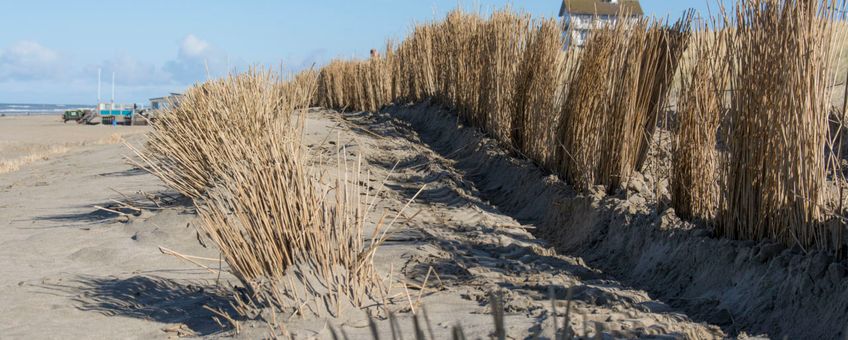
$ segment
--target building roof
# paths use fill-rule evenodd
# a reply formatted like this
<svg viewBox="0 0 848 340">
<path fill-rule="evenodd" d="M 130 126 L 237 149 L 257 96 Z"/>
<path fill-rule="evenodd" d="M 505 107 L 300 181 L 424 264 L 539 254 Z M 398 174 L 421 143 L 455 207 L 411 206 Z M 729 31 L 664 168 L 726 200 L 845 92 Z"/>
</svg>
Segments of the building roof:
<svg viewBox="0 0 848 340">
<path fill-rule="evenodd" d="M 643 11 L 638 0 L 618 0 L 618 2 L 612 2 L 609 0 L 563 0 L 559 16 L 572 15 L 601 15 L 616 16 L 622 13 L 628 13 L 632 16 L 643 16 Z"/>
<path fill-rule="evenodd" d="M 171 92 L 169 96 L 152 98 L 148 99 L 151 101 L 163 100 L 181 97 L 183 95 L 179 93 L 175 93 Z"/>
</svg>

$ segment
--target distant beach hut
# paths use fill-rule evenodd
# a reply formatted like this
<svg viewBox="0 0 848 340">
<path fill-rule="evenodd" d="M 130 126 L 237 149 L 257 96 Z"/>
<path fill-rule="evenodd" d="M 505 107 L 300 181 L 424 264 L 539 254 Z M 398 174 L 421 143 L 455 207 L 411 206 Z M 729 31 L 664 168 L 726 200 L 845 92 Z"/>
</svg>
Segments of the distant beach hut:
<svg viewBox="0 0 848 340">
<path fill-rule="evenodd" d="M 166 109 L 173 106 L 178 106 L 183 94 L 178 93 L 171 93 L 170 95 L 162 97 L 152 98 L 149 99 L 150 103 L 150 110 L 159 110 Z"/>
</svg>

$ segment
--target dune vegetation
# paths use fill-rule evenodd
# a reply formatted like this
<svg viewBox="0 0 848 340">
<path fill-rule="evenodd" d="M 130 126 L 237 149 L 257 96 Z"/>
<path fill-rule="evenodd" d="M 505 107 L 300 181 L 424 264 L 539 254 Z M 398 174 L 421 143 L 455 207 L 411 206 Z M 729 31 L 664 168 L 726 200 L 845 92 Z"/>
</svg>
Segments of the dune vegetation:
<svg viewBox="0 0 848 340">
<path fill-rule="evenodd" d="M 689 14 L 673 23 L 643 17 L 595 29 L 583 47 L 569 42 L 562 22 L 501 9 L 487 15 L 453 11 L 442 20 L 416 25 L 403 41 L 389 42 L 381 56 L 363 60 L 336 60 L 319 69 L 285 77 L 255 70 L 198 85 L 187 91 L 183 104 L 166 112 L 154 126 L 145 149 L 136 151 L 148 169 L 173 188 L 193 200 L 200 218 L 199 230 L 220 249 L 230 270 L 248 291 L 237 295 L 248 315 L 260 307 L 300 311 L 308 297 L 317 298 L 338 311 L 344 305 L 362 306 L 366 300 L 379 300 L 386 293 L 371 260 L 390 225 L 380 224 L 369 239 L 362 235 L 374 198 L 359 191 L 358 163 L 340 156 L 335 177 L 318 172 L 301 142 L 305 109 L 314 105 L 343 111 L 376 112 L 390 105 L 430 102 L 450 108 L 464 123 L 479 128 L 514 153 L 561 177 L 580 193 L 621 193 L 635 173 L 646 170 L 646 160 L 660 130 L 671 133 L 671 160 L 660 165 L 669 175 L 670 206 L 683 218 L 700 223 L 720 237 L 749 240 L 772 239 L 807 250 L 819 249 L 841 256 L 844 246 L 841 152 L 843 126 L 834 127 L 829 117 L 842 115 L 845 109 L 831 107 L 832 92 L 843 35 L 836 1 L 744 0 L 707 24 Z"/>
<path fill-rule="evenodd" d="M 671 204 L 681 216 L 714 226 L 717 235 L 748 240 L 778 239 L 788 245 L 839 253 L 844 244 L 841 199 L 834 189 L 843 186 L 840 162 L 833 160 L 841 128 L 829 129 L 828 116 L 844 110 L 830 105 L 844 34 L 836 1 L 746 0 L 712 18 L 697 18 L 687 15 L 673 23 L 641 18 L 626 20 L 593 31 L 583 47 L 568 43 L 561 24 L 549 19 L 536 19 L 506 10 L 485 16 L 454 11 L 443 20 L 419 25 L 396 48 L 390 45 L 382 58 L 363 60 L 335 60 L 321 70 L 315 104 L 346 111 L 375 111 L 390 104 L 431 101 L 453 109 L 463 121 L 481 129 L 515 152 L 560 176 L 578 190 L 616 192 L 624 188 L 634 172 L 645 170 L 646 155 L 659 125 L 673 133 L 673 158 L 661 166 L 670 174 Z"/>
</svg>

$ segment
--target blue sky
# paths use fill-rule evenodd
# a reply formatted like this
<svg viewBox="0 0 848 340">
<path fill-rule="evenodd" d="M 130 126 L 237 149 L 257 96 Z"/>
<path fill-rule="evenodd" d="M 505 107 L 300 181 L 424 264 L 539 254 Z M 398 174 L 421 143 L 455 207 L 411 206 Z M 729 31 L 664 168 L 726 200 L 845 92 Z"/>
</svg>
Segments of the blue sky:
<svg viewBox="0 0 848 340">
<path fill-rule="evenodd" d="M 147 99 L 173 91 L 181 91 L 191 84 L 205 79 L 208 71 L 213 76 L 225 74 L 227 69 L 243 69 L 249 65 L 273 65 L 296 69 L 322 63 L 335 57 L 365 57 L 372 47 L 382 47 L 387 38 L 401 39 L 407 32 L 413 22 L 431 20 L 458 6 L 468 9 L 502 7 L 508 4 L 539 16 L 556 16 L 560 2 L 556 0 L 501 1 L 413 0 L 314 1 L 270 0 L 149 0 L 145 1 L 49 0 L 5 1 L 0 15 L 0 103 L 67 103 L 92 104 L 96 101 L 98 68 L 103 70 L 103 98 L 108 100 L 112 71 L 117 74 L 117 101 L 145 103 Z M 704 11 L 716 0 L 643 0 L 642 5 L 648 15 L 676 18 L 689 7 Z"/>
</svg>

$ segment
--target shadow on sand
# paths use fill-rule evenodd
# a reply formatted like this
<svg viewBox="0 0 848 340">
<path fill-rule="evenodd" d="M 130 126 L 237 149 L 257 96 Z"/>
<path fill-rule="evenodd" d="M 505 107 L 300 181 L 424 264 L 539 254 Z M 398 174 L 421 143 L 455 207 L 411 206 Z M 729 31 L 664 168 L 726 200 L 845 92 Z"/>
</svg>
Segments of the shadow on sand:
<svg viewBox="0 0 848 340">
<path fill-rule="evenodd" d="M 72 295 L 77 308 L 84 311 L 97 312 L 107 316 L 120 316 L 148 320 L 166 324 L 185 325 L 172 331 L 179 330 L 183 335 L 200 336 L 215 334 L 228 330 L 229 324 L 207 308 L 225 313 L 235 318 L 237 314 L 230 305 L 230 300 L 227 293 L 223 288 L 203 283 L 168 279 L 151 276 L 134 276 L 129 278 L 101 277 L 80 277 L 67 284 L 44 286 L 46 289 Z M 216 316 L 220 322 L 216 321 Z"/>
<path fill-rule="evenodd" d="M 111 172 L 103 173 L 99 174 L 99 176 L 104 177 L 127 177 L 143 175 L 150 173 L 146 170 L 138 167 L 134 167 L 129 169 L 120 171 Z"/>
<path fill-rule="evenodd" d="M 144 211 L 156 211 L 164 209 L 183 209 L 192 214 L 194 207 L 191 199 L 170 191 L 163 191 L 144 195 L 137 193 L 131 196 L 126 196 L 103 202 L 87 204 L 72 208 L 78 212 L 46 215 L 35 217 L 33 220 L 64 223 L 63 227 L 71 227 L 90 226 L 91 224 L 113 222 L 122 215 L 139 216 Z"/>
</svg>

